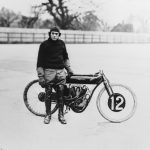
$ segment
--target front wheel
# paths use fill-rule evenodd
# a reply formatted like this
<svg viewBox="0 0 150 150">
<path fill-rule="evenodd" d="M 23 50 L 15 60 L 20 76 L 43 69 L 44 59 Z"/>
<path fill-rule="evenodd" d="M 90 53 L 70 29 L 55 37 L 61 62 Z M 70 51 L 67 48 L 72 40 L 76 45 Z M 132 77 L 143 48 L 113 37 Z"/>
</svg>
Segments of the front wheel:
<svg viewBox="0 0 150 150">
<path fill-rule="evenodd" d="M 45 89 L 40 86 L 38 82 L 38 80 L 34 80 L 30 82 L 25 88 L 23 95 L 24 102 L 28 110 L 34 114 L 35 115 L 44 117 L 46 115 L 45 110 L 45 104 L 44 99 L 45 93 Z M 57 110 L 58 106 L 57 102 L 55 102 L 57 101 L 52 99 L 51 101 L 52 103 L 51 110 L 51 114 L 52 114 Z M 55 89 L 51 90 L 54 91 L 54 90 Z"/>
<path fill-rule="evenodd" d="M 122 122 L 127 120 L 132 117 L 135 111 L 137 105 L 136 98 L 135 94 L 134 94 L 130 88 L 120 84 L 112 84 L 114 85 L 110 85 L 114 93 L 113 94 L 109 96 L 105 88 L 104 88 L 100 91 L 98 95 L 96 104 L 98 109 L 98 110 L 103 117 L 109 121 L 114 122 Z"/>
</svg>

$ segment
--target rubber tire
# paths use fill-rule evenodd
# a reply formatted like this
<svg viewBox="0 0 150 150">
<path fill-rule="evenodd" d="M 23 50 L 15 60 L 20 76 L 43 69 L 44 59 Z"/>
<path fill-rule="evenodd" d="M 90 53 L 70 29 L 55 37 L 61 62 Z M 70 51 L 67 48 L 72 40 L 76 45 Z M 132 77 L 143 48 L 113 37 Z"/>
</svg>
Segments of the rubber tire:
<svg viewBox="0 0 150 150">
<path fill-rule="evenodd" d="M 37 116 L 39 116 L 43 117 L 47 114 L 46 113 L 40 112 L 37 111 L 30 106 L 30 99 L 28 97 L 28 92 L 29 90 L 33 85 L 38 83 L 38 79 L 36 80 L 34 80 L 29 83 L 25 88 L 23 93 L 23 97 L 25 105 L 30 112 Z M 52 107 L 51 114 L 55 113 L 58 108 L 58 104 L 56 102 L 56 105 L 55 105 L 53 109 Z M 39 87 L 40 88 L 41 88 L 40 84 Z"/>
<path fill-rule="evenodd" d="M 136 97 L 133 91 L 128 87 L 121 84 L 111 84 L 112 89 L 114 88 L 112 87 L 119 86 L 121 88 L 123 88 L 127 90 L 132 96 L 134 102 L 132 103 L 134 103 L 133 108 L 130 114 L 127 116 L 119 120 L 114 120 L 110 118 L 105 114 L 103 113 L 100 105 L 101 98 L 104 92 L 106 92 L 106 89 L 104 88 L 100 91 L 97 97 L 97 101 L 96 102 L 97 108 L 100 114 L 107 120 L 114 123 L 119 123 L 127 120 L 131 118 L 134 114 L 137 106 L 137 102 Z"/>
</svg>

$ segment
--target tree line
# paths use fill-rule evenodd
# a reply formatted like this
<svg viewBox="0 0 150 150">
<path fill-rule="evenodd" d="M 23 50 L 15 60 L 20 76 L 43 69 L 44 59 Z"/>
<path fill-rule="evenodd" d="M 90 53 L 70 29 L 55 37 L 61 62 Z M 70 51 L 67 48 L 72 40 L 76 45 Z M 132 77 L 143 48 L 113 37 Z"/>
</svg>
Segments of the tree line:
<svg viewBox="0 0 150 150">
<path fill-rule="evenodd" d="M 102 31 L 106 32 L 110 31 L 115 32 L 133 32 L 133 25 L 131 24 L 119 23 L 113 27 L 110 27 L 103 19 L 99 19 L 96 14 L 94 10 L 90 10 L 80 13 L 82 12 L 74 12 L 70 9 L 65 0 L 56 0 L 58 1 L 52 0 L 48 0 L 48 2 L 40 4 L 41 5 L 32 6 L 31 13 L 31 15 L 29 16 L 22 15 L 21 13 L 17 13 L 4 7 L 0 9 L 0 27 L 9 27 L 30 28 L 49 28 L 52 26 L 57 25 L 60 29 L 67 30 L 74 30 L 95 31 Z M 47 19 L 42 19 L 41 15 L 47 12 L 48 13 L 50 17 Z"/>
</svg>

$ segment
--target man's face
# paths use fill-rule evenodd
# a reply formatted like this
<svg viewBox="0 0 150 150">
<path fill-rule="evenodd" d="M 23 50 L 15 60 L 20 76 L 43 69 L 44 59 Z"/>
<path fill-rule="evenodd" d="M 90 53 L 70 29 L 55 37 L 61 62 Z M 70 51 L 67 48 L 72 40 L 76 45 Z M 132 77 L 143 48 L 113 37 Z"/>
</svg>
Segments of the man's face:
<svg viewBox="0 0 150 150">
<path fill-rule="evenodd" d="M 55 41 L 59 38 L 59 32 L 55 31 L 52 31 L 51 34 L 51 39 Z"/>
</svg>

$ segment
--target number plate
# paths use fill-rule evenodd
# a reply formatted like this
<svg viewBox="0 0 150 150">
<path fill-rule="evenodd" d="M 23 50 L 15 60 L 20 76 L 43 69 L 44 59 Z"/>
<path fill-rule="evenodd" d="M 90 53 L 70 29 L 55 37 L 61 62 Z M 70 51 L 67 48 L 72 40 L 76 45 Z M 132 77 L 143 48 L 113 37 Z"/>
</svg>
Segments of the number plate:
<svg viewBox="0 0 150 150">
<path fill-rule="evenodd" d="M 126 104 L 125 99 L 122 95 L 118 93 L 115 93 L 111 95 L 108 100 L 108 107 L 114 112 L 118 112 L 122 111 L 125 107 Z"/>
</svg>

